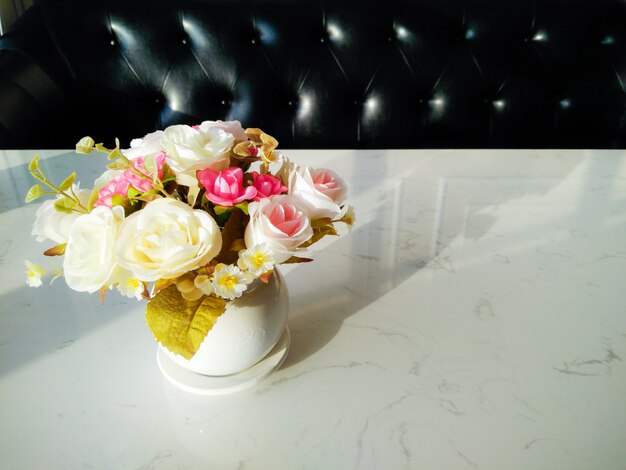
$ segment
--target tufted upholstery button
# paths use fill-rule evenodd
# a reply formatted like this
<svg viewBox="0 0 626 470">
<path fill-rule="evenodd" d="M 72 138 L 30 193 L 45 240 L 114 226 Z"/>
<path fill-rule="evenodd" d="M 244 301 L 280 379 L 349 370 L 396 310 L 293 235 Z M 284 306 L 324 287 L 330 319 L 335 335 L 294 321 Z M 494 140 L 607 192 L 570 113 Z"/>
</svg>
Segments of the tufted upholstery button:
<svg viewBox="0 0 626 470">
<path fill-rule="evenodd" d="M 614 37 L 610 35 L 607 35 L 602 39 L 600 43 L 603 45 L 610 45 L 614 43 L 615 41 Z"/>
<path fill-rule="evenodd" d="M 492 106 L 497 110 L 500 111 L 504 110 L 506 106 L 506 102 L 504 100 L 500 99 L 499 100 L 495 100 L 492 102 Z"/>
<path fill-rule="evenodd" d="M 112 46 L 116 46 L 117 42 L 116 44 L 116 41 L 113 39 L 110 40 L 110 45 Z"/>
<path fill-rule="evenodd" d="M 183 38 L 181 42 L 182 42 L 183 45 L 187 45 L 188 43 L 187 39 L 185 38 Z"/>
</svg>

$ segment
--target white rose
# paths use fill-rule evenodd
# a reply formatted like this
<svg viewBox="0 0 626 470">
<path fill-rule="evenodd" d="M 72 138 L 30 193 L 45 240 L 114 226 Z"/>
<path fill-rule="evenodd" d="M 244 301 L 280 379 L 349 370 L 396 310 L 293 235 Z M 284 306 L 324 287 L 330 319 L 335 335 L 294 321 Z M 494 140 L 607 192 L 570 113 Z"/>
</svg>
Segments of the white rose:
<svg viewBox="0 0 626 470">
<path fill-rule="evenodd" d="M 218 171 L 228 168 L 230 160 L 228 152 L 233 145 L 235 138 L 232 134 L 219 127 L 193 127 L 185 125 L 174 125 L 165 129 L 163 136 L 162 145 L 167 156 L 165 160 L 176 174 L 178 183 L 187 186 L 196 186 L 195 171 L 207 168 Z"/>
<path fill-rule="evenodd" d="M 326 169 L 316 169 L 297 165 L 291 162 L 287 162 L 280 171 L 287 176 L 288 193 L 300 201 L 310 219 L 330 218 L 334 219 L 341 211 L 341 205 L 346 198 L 347 190 L 346 185 L 340 177 L 330 170 Z"/>
<path fill-rule="evenodd" d="M 143 209 L 132 214 L 124 220 L 119 232 L 116 254 L 118 263 L 123 267 L 132 271 L 135 278 L 148 282 L 163 278 L 175 278 L 184 273 L 205 265 L 219 253 L 222 242 L 220 230 L 213 218 L 203 211 L 190 208 L 187 204 L 173 199 L 165 198 L 153 201 Z"/>
<path fill-rule="evenodd" d="M 233 135 L 235 140 L 247 140 L 248 137 L 246 136 L 245 131 L 241 125 L 240 121 L 234 120 L 236 121 L 205 121 L 200 124 L 199 129 L 204 133 L 208 133 L 210 129 L 216 128 L 221 129 L 225 132 Z"/>
<path fill-rule="evenodd" d="M 251 202 L 248 207 L 250 219 L 244 235 L 245 243 L 248 248 L 267 243 L 271 248 L 276 264 L 284 262 L 292 256 L 300 245 L 312 237 L 313 233 L 310 221 L 302 207 L 296 199 L 287 195 L 279 195 L 261 199 L 259 202 Z"/>
<path fill-rule="evenodd" d="M 72 224 L 81 214 L 76 212 L 68 213 L 57 211 L 54 206 L 55 200 L 46 200 L 38 209 L 36 213 L 36 218 L 32 230 L 32 235 L 35 236 L 37 241 L 41 242 L 46 239 L 50 239 L 59 244 L 67 243 L 69 230 Z M 78 186 L 74 185 L 72 189 L 78 197 L 82 205 L 87 206 L 90 196 L 90 190 L 79 190 Z M 60 194 L 56 199 L 63 198 Z"/>
<path fill-rule="evenodd" d="M 155 132 L 151 133 L 140 139 L 133 139 L 130 144 L 130 148 L 123 151 L 123 153 L 127 158 L 132 159 L 143 156 L 144 157 L 151 155 L 155 155 L 163 151 L 163 147 L 162 143 L 164 132 L 160 130 Z"/>
<path fill-rule="evenodd" d="M 70 229 L 64 259 L 63 268 L 66 281 L 69 287 L 77 291 L 95 292 L 101 288 L 115 282 L 114 275 L 118 267 L 115 261 L 115 245 L 119 228 L 124 216 L 124 212 L 120 205 L 111 209 L 104 206 L 94 208 L 89 214 L 80 215 L 73 223 Z"/>
</svg>

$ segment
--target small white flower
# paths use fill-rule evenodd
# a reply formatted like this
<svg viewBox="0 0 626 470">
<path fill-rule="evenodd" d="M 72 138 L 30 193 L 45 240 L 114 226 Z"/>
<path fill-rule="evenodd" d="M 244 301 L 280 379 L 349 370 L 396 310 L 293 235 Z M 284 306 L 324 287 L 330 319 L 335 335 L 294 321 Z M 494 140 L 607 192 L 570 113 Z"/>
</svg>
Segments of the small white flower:
<svg viewBox="0 0 626 470">
<path fill-rule="evenodd" d="M 205 275 L 199 275 L 193 278 L 193 274 L 190 273 L 178 278 L 175 284 L 184 299 L 192 301 L 197 300 L 204 296 L 208 296 L 214 291 L 209 277 Z"/>
<path fill-rule="evenodd" d="M 235 265 L 217 265 L 214 277 L 212 284 L 215 294 L 225 299 L 232 300 L 241 296 L 246 289 L 251 279 Z"/>
<path fill-rule="evenodd" d="M 141 281 L 133 277 L 129 277 L 118 282 L 115 286 L 120 293 L 126 297 L 131 298 L 135 298 L 138 300 L 142 300 L 145 289 L 145 284 Z"/>
<path fill-rule="evenodd" d="M 194 286 L 198 289 L 203 292 L 204 295 L 210 295 L 213 291 L 213 287 L 209 277 L 205 275 L 198 275 L 194 280 Z"/>
<path fill-rule="evenodd" d="M 184 275 L 178 278 L 177 277 L 175 284 L 178 290 L 183 294 L 189 293 L 193 292 L 196 288 L 190 275 Z"/>
<path fill-rule="evenodd" d="M 27 268 L 26 275 L 27 273 L 27 285 L 31 287 L 38 287 L 42 285 L 41 277 L 49 272 L 43 269 L 40 265 L 33 263 L 25 259 L 25 264 Z"/>
<path fill-rule="evenodd" d="M 238 266 L 243 270 L 247 270 L 251 274 L 257 277 L 266 272 L 272 270 L 275 265 L 275 260 L 270 246 L 266 243 L 260 244 L 239 252 Z"/>
</svg>

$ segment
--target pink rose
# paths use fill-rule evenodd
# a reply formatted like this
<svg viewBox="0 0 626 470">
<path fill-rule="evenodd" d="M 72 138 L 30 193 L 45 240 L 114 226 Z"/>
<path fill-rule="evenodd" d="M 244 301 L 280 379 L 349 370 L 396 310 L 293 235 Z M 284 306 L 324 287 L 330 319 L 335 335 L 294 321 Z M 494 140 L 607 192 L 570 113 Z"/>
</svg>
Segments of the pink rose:
<svg viewBox="0 0 626 470">
<path fill-rule="evenodd" d="M 143 178 L 136 175 L 127 170 L 124 174 L 126 178 L 134 188 L 139 191 L 144 192 L 153 189 L 152 180 Z M 160 180 L 163 176 L 163 166 L 166 159 L 166 155 L 163 151 L 154 156 L 154 165 L 156 166 L 157 174 Z M 144 173 L 151 177 L 153 174 L 144 167 L 145 157 L 141 156 L 133 159 L 133 165 Z"/>
<path fill-rule="evenodd" d="M 137 191 L 144 192 L 153 189 L 152 180 L 144 178 L 134 174 L 130 171 L 126 170 L 113 178 L 99 190 L 97 200 L 94 206 L 103 206 L 112 207 L 112 200 L 113 196 L 118 196 L 127 197 L 129 188 L 132 185 Z M 159 179 L 163 177 L 163 165 L 167 156 L 162 152 L 153 157 Z M 152 178 L 152 172 L 148 171 L 144 166 L 145 158 L 141 156 L 132 160 L 134 166 Z"/>
<path fill-rule="evenodd" d="M 98 192 L 98 198 L 94 206 L 106 206 L 112 209 L 112 200 L 113 196 L 120 196 L 127 197 L 130 183 L 125 177 L 125 173 L 121 173 L 112 179 L 103 187 Z"/>
<path fill-rule="evenodd" d="M 312 220 L 326 218 L 334 219 L 341 213 L 341 205 L 347 196 L 347 187 L 340 177 L 330 170 L 324 169 L 318 169 L 297 165 L 292 162 L 286 162 L 281 169 L 280 173 L 288 184 L 290 194 L 300 201 L 307 214 Z"/>
<path fill-rule="evenodd" d="M 231 207 L 246 200 L 252 200 L 257 194 L 257 189 L 252 186 L 243 187 L 243 172 L 241 168 L 237 167 L 231 167 L 218 172 L 208 168 L 197 172 L 197 178 L 206 191 L 206 196 L 208 200 L 220 206 Z"/>
<path fill-rule="evenodd" d="M 257 172 L 252 172 L 253 184 L 257 191 L 257 195 L 254 201 L 258 201 L 262 198 L 266 198 L 273 195 L 278 195 L 287 191 L 287 187 L 283 185 L 281 179 L 270 174 L 260 174 Z"/>
<path fill-rule="evenodd" d="M 276 263 L 281 263 L 287 260 L 297 251 L 298 247 L 313 236 L 313 232 L 310 221 L 303 209 L 295 198 L 287 195 L 275 195 L 268 198 L 264 198 L 257 202 L 250 203 L 249 208 L 250 220 L 246 228 L 244 239 L 247 247 L 250 248 L 266 242 L 270 247 L 274 256 Z"/>
<path fill-rule="evenodd" d="M 328 197 L 337 204 L 341 204 L 345 201 L 347 194 L 346 186 L 342 179 L 337 174 L 330 170 L 326 169 L 319 169 L 311 168 L 310 170 L 315 189 Z"/>
</svg>

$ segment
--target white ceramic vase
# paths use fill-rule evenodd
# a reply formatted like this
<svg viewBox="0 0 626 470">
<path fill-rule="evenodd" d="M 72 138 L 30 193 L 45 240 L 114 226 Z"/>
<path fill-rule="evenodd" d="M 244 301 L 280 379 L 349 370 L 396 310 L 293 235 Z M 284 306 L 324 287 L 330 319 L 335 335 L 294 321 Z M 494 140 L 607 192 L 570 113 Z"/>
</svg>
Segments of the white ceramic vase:
<svg viewBox="0 0 626 470">
<path fill-rule="evenodd" d="M 239 373 L 253 366 L 267 355 L 285 332 L 289 306 L 288 293 L 285 281 L 276 269 L 267 284 L 255 279 L 243 296 L 227 303 L 227 308 L 210 331 L 197 352 L 190 360 L 171 352 L 161 345 L 158 345 L 166 355 L 180 366 L 190 371 L 207 376 L 226 376 Z"/>
</svg>

